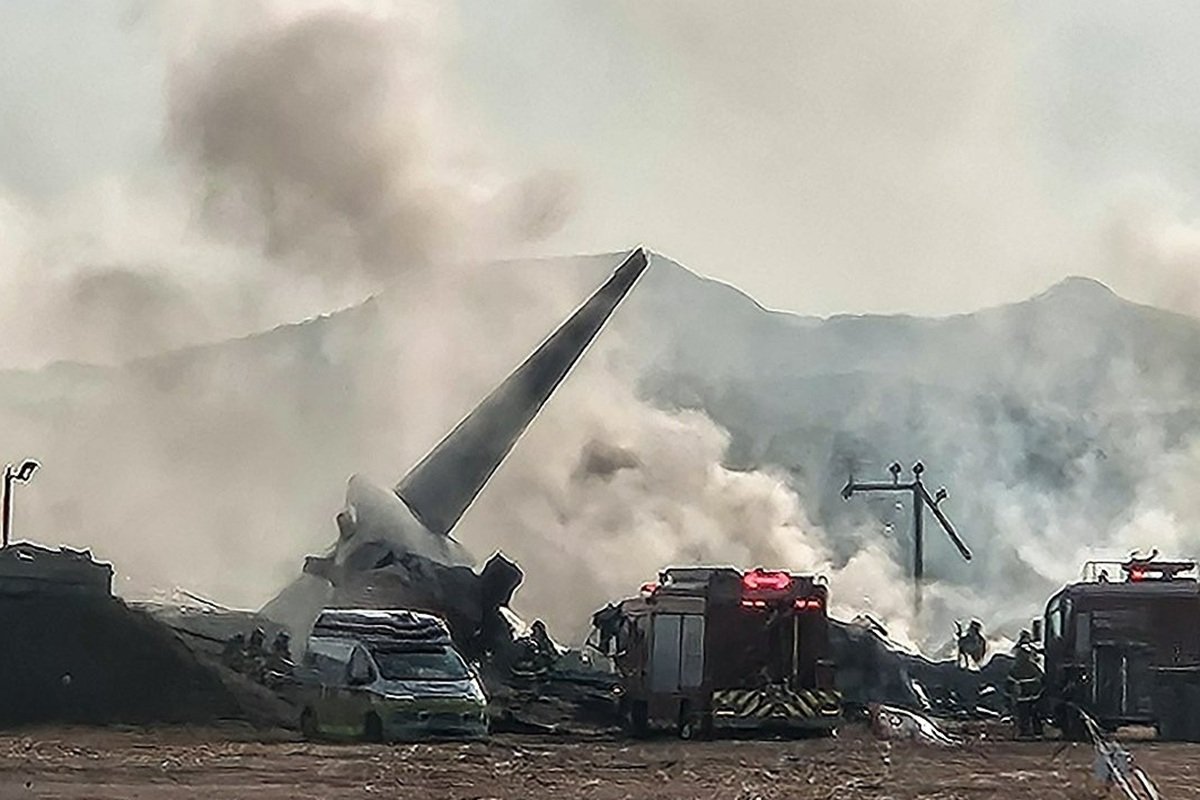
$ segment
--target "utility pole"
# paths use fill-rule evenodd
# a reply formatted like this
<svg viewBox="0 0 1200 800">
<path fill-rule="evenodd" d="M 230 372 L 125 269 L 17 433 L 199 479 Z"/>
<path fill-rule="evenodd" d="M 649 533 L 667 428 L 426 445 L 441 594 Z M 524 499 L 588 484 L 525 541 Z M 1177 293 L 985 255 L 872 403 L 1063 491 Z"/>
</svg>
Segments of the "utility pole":
<svg viewBox="0 0 1200 800">
<path fill-rule="evenodd" d="M 923 483 L 921 476 L 925 469 L 923 462 L 917 461 L 912 468 L 912 481 L 905 483 L 900 483 L 901 464 L 894 461 L 889 468 L 892 478 L 891 483 L 881 482 L 856 482 L 852 474 L 841 493 L 844 500 L 848 500 L 857 492 L 909 492 L 912 496 L 913 520 L 913 548 L 914 612 L 920 614 L 922 604 L 922 586 L 924 579 L 924 511 L 927 506 L 964 559 L 970 561 L 973 555 L 939 507 L 940 503 L 948 496 L 945 487 L 938 488 L 936 495 L 931 496 Z"/>
<path fill-rule="evenodd" d="M 12 497 L 13 483 L 27 483 L 39 466 L 38 462 L 32 459 L 26 459 L 15 472 L 12 463 L 6 465 L 3 480 L 3 487 L 0 514 L 0 550 L 9 546 L 11 537 Z"/>
</svg>

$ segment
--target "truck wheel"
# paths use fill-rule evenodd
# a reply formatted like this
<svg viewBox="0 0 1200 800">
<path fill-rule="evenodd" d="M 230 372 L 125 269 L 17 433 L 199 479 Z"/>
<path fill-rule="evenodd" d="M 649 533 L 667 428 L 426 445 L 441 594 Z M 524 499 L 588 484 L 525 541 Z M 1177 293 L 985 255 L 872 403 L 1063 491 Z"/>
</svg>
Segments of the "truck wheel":
<svg viewBox="0 0 1200 800">
<path fill-rule="evenodd" d="M 690 704 L 685 701 L 680 704 L 679 715 L 677 730 L 679 738 L 683 740 L 691 740 L 696 738 L 698 725 L 697 721 L 691 711 Z"/>
<path fill-rule="evenodd" d="M 1190 710 L 1187 706 L 1185 693 L 1180 686 L 1164 681 L 1164 685 L 1160 686 L 1155 698 L 1155 725 L 1157 738 L 1162 741 L 1186 741 Z"/>
<path fill-rule="evenodd" d="M 711 713 L 699 714 L 693 713 L 690 704 L 686 703 L 681 704 L 678 726 L 678 735 L 680 739 L 687 740 L 711 738 L 713 725 Z"/>
<path fill-rule="evenodd" d="M 1188 685 L 1184 691 L 1185 702 L 1183 706 L 1188 726 L 1182 738 L 1189 742 L 1200 742 L 1200 685 Z"/>
<path fill-rule="evenodd" d="M 301 733 L 304 739 L 311 741 L 316 740 L 319 736 L 319 727 L 316 713 L 311 707 L 307 707 L 302 711 L 299 722 Z"/>
<path fill-rule="evenodd" d="M 1162 741 L 1181 741 L 1185 739 L 1186 727 L 1186 709 L 1179 707 L 1167 708 L 1161 711 L 1156 721 L 1156 738 Z"/>
<path fill-rule="evenodd" d="M 627 733 L 635 738 L 645 738 L 648 733 L 648 709 L 646 701 L 633 701 L 629 705 L 624 721 Z"/>
<path fill-rule="evenodd" d="M 1076 708 L 1069 706 L 1064 706 L 1060 712 L 1060 728 L 1063 740 L 1074 742 L 1082 742 L 1089 741 L 1090 737 L 1086 726 Z"/>
<path fill-rule="evenodd" d="M 364 721 L 363 737 L 365 741 L 372 743 L 381 743 L 383 739 L 382 723 L 380 717 L 373 712 L 368 713 Z"/>
</svg>

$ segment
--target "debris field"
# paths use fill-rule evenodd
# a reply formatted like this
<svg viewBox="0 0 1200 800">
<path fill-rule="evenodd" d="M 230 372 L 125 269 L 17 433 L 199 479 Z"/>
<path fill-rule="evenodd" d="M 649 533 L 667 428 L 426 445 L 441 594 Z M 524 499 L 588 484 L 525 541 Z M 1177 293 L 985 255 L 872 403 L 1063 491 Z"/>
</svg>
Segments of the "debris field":
<svg viewBox="0 0 1200 800">
<path fill-rule="evenodd" d="M 344 746 L 298 742 L 285 735 L 275 739 L 241 730 L 36 728 L 0 737 L 0 797 L 154 800 L 179 798 L 279 800 L 286 798 L 590 798 L 596 800 L 623 798 L 753 800 L 971 798 L 1018 800 L 1113 797 L 1091 779 L 1093 751 L 1090 745 L 1010 741 L 1001 728 L 965 735 L 966 744 L 956 749 L 933 748 L 910 742 L 885 743 L 876 740 L 861 726 L 847 726 L 839 738 L 784 741 L 724 740 L 685 743 L 669 738 L 633 742 L 609 737 L 584 738 L 496 736 L 490 742 Z M 1145 741 L 1134 745 L 1136 761 L 1153 774 L 1164 797 L 1200 797 L 1200 766 L 1193 746 Z"/>
</svg>

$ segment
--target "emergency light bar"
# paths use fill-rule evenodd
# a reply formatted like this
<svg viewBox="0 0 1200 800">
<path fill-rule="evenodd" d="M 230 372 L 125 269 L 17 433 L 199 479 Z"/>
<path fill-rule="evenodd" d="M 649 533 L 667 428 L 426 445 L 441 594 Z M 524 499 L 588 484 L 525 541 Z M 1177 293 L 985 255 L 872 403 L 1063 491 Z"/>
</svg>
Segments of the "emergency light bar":
<svg viewBox="0 0 1200 800">
<path fill-rule="evenodd" d="M 1160 561 L 1133 559 L 1121 565 L 1127 576 L 1129 582 L 1171 581 L 1176 579 L 1179 573 L 1195 569 L 1196 565 L 1194 561 Z"/>
<path fill-rule="evenodd" d="M 777 571 L 765 571 L 761 568 L 745 573 L 742 579 L 742 583 L 745 590 L 754 591 L 760 591 L 765 590 L 782 592 L 786 591 L 791 587 L 792 579 L 788 573 Z"/>
</svg>

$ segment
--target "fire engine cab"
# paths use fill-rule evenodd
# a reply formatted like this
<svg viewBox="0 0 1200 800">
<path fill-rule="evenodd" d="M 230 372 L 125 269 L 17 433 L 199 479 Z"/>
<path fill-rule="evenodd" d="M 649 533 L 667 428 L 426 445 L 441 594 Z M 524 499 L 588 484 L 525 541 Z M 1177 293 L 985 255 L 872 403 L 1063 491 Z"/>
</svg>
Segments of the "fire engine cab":
<svg viewBox="0 0 1200 800">
<path fill-rule="evenodd" d="M 835 689 L 833 664 L 829 659 L 827 586 L 812 577 L 759 569 L 743 573 L 733 568 L 694 567 L 664 569 L 657 581 L 643 585 L 640 594 L 608 609 L 615 664 L 623 690 L 622 707 L 625 724 L 637 736 L 653 728 L 673 728 L 684 738 L 711 733 L 714 728 L 780 731 L 831 731 L 841 717 L 841 698 Z"/>
<path fill-rule="evenodd" d="M 1200 741 L 1200 589 L 1193 561 L 1159 561 L 1154 557 L 1109 563 L 1093 561 L 1084 567 L 1084 580 L 1067 586 L 1050 599 L 1041 623 L 1045 662 L 1046 692 L 1053 720 L 1069 739 L 1086 735 L 1074 706 L 1081 708 L 1109 730 L 1125 724 L 1153 724 L 1162 739 Z"/>
</svg>

